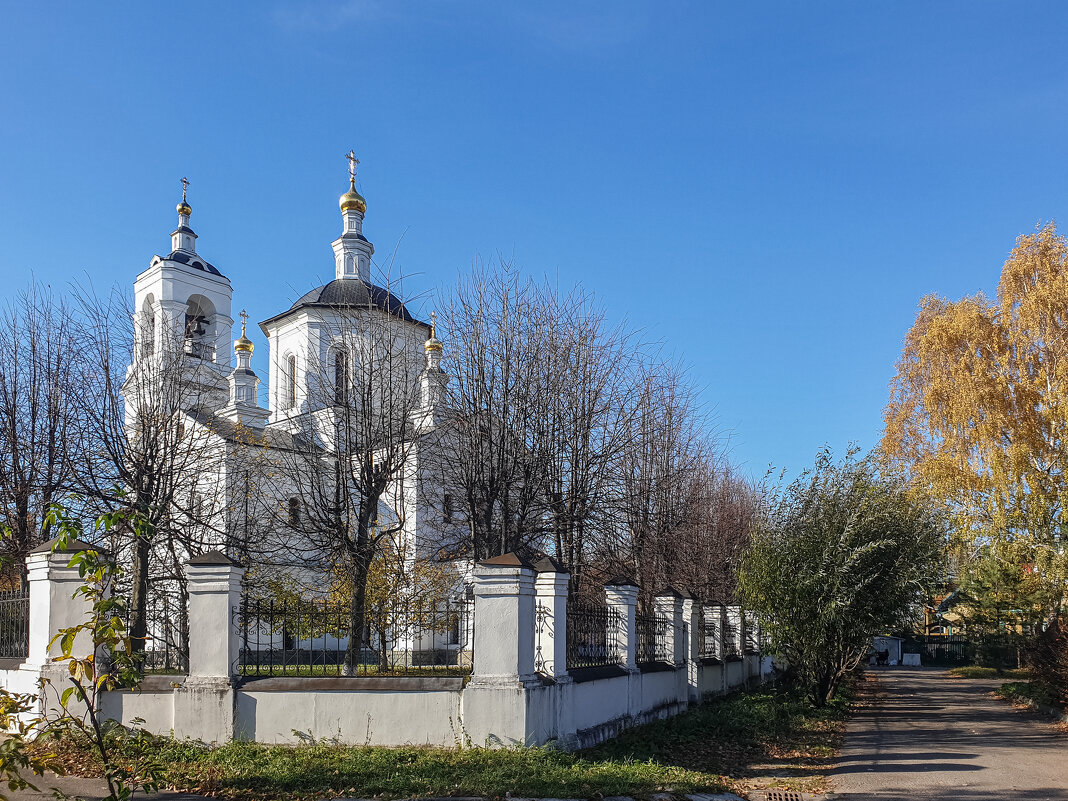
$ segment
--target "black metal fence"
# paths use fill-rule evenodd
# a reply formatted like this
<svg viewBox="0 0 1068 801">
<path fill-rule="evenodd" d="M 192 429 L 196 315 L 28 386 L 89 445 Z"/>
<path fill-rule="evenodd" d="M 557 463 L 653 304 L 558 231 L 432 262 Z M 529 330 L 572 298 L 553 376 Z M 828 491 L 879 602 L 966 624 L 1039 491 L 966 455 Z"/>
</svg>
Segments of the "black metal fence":
<svg viewBox="0 0 1068 801">
<path fill-rule="evenodd" d="M 964 665 L 973 664 L 990 667 L 1005 668 L 1022 667 L 1027 648 L 1027 639 L 1022 635 L 1007 632 L 987 635 L 923 635 L 907 637 L 903 645 L 903 653 L 919 653 L 924 664 L 945 665 Z"/>
<path fill-rule="evenodd" d="M 734 659 L 742 657 L 738 645 L 738 641 L 739 633 L 738 626 L 729 619 L 723 622 L 723 659 Z"/>
<path fill-rule="evenodd" d="M 149 673 L 176 674 L 189 673 L 188 612 L 186 597 L 176 588 L 169 592 L 154 587 L 147 595 L 146 612 L 146 633 L 143 644 L 144 668 Z M 127 628 L 130 632 L 131 616 L 130 598 L 127 594 L 123 607 Z"/>
<path fill-rule="evenodd" d="M 669 635 L 674 625 L 670 617 L 655 613 L 645 614 L 638 613 L 636 617 L 636 663 L 640 665 L 660 662 L 674 663 L 674 656 L 671 639 Z"/>
<path fill-rule="evenodd" d="M 621 664 L 625 658 L 618 638 L 624 620 L 617 610 L 608 608 L 570 603 L 567 606 L 567 624 L 566 628 L 567 646 L 567 669 L 574 669 Z"/>
<path fill-rule="evenodd" d="M 28 654 L 29 626 L 29 597 L 27 587 L 19 590 L 0 592 L 0 658 L 26 658 Z"/>
<path fill-rule="evenodd" d="M 356 643 L 349 637 L 351 616 L 348 605 L 314 600 L 279 600 L 251 598 L 246 595 L 235 615 L 240 637 L 238 673 L 245 676 L 437 675 L 460 676 L 469 674 L 473 663 L 473 600 L 465 598 L 426 598 L 392 599 L 385 603 L 368 605 L 363 632 Z"/>
<path fill-rule="evenodd" d="M 699 658 L 708 660 L 721 658 L 719 638 L 721 623 L 719 609 L 702 607 L 698 616 L 698 636 Z"/>
<path fill-rule="evenodd" d="M 758 654 L 761 650 L 761 637 L 758 620 L 755 613 L 747 611 L 743 611 L 744 631 L 744 653 L 748 655 Z"/>
</svg>

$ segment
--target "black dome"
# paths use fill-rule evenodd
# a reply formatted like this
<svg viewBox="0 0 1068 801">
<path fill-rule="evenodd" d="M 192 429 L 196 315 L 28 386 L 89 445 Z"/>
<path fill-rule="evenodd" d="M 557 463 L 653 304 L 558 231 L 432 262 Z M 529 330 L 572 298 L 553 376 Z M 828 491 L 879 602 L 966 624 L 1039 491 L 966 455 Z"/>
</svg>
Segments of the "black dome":
<svg viewBox="0 0 1068 801">
<path fill-rule="evenodd" d="M 223 277 L 219 270 L 211 264 L 197 255 L 178 250 L 173 250 L 165 259 L 176 261 L 189 266 L 194 269 L 201 270 L 217 276 Z"/>
<path fill-rule="evenodd" d="M 290 311 L 307 306 L 375 308 L 409 322 L 419 322 L 408 311 L 400 299 L 386 289 L 374 285 L 357 278 L 336 279 L 305 294 L 291 306 Z"/>
</svg>

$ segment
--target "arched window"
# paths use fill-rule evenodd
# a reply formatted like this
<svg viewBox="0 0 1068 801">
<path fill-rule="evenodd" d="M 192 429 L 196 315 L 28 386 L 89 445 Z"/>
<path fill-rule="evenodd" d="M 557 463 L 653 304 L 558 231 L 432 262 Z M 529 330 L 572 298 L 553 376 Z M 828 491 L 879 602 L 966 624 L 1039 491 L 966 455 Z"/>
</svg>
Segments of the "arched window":
<svg viewBox="0 0 1068 801">
<path fill-rule="evenodd" d="M 347 351 L 341 349 L 337 349 L 334 355 L 334 376 L 335 404 L 340 406 L 348 404 L 350 377 L 349 360 Z"/>
<path fill-rule="evenodd" d="M 289 354 L 285 359 L 284 375 L 283 379 L 284 405 L 284 409 L 291 409 L 295 408 L 297 404 L 296 397 L 296 355 Z"/>
<path fill-rule="evenodd" d="M 211 302 L 206 297 L 199 295 L 193 295 L 187 301 L 187 306 L 185 315 L 184 350 L 187 355 L 206 360 L 215 361 L 215 351 L 213 339 L 214 333 L 215 309 Z"/>
<path fill-rule="evenodd" d="M 142 357 L 149 357 L 155 352 L 156 323 L 154 307 L 154 297 L 150 294 L 146 298 L 142 308 L 141 331 L 141 351 Z"/>
</svg>

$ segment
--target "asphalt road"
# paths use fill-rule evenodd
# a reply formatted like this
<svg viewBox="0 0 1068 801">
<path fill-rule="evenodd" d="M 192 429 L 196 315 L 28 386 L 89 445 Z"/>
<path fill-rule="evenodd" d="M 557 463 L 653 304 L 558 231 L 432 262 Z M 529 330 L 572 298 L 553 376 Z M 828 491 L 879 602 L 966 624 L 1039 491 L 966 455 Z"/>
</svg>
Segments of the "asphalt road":
<svg viewBox="0 0 1068 801">
<path fill-rule="evenodd" d="M 1068 737 L 1036 714 L 1021 711 L 989 695 L 1001 681 L 952 678 L 942 669 L 894 667 L 876 672 L 878 703 L 862 709 L 847 727 L 844 745 L 832 777 L 838 799 L 864 799 L 924 801 L 931 798 L 942 801 L 1002 799 L 1068 801 Z"/>
</svg>

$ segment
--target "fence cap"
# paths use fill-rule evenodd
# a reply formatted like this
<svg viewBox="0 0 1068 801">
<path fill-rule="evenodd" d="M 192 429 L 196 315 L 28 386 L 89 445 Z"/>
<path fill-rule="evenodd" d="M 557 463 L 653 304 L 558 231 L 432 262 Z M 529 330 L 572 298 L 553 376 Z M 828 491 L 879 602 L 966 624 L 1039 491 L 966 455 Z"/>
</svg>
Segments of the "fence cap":
<svg viewBox="0 0 1068 801">
<path fill-rule="evenodd" d="M 569 574 L 569 571 L 565 568 L 555 559 L 549 556 L 545 556 L 534 563 L 533 566 L 534 570 L 539 573 L 548 573 L 552 572 Z"/>
<path fill-rule="evenodd" d="M 57 548 L 56 551 L 62 553 L 69 553 L 95 550 L 102 554 L 109 553 L 104 549 L 78 539 L 69 539 L 65 548 Z M 60 538 L 56 537 L 45 542 L 30 551 L 29 554 L 50 553 Z"/>
<path fill-rule="evenodd" d="M 484 566 L 499 567 L 519 567 L 534 570 L 534 565 L 528 560 L 516 553 L 512 552 L 481 561 L 477 564 Z"/>
<path fill-rule="evenodd" d="M 220 551 L 211 551 L 189 559 L 188 565 L 193 566 L 230 566 L 241 567 L 240 563 L 232 559 Z"/>
<path fill-rule="evenodd" d="M 631 577 L 620 575 L 606 582 L 605 586 L 617 586 L 638 587 L 637 582 Z"/>
</svg>

